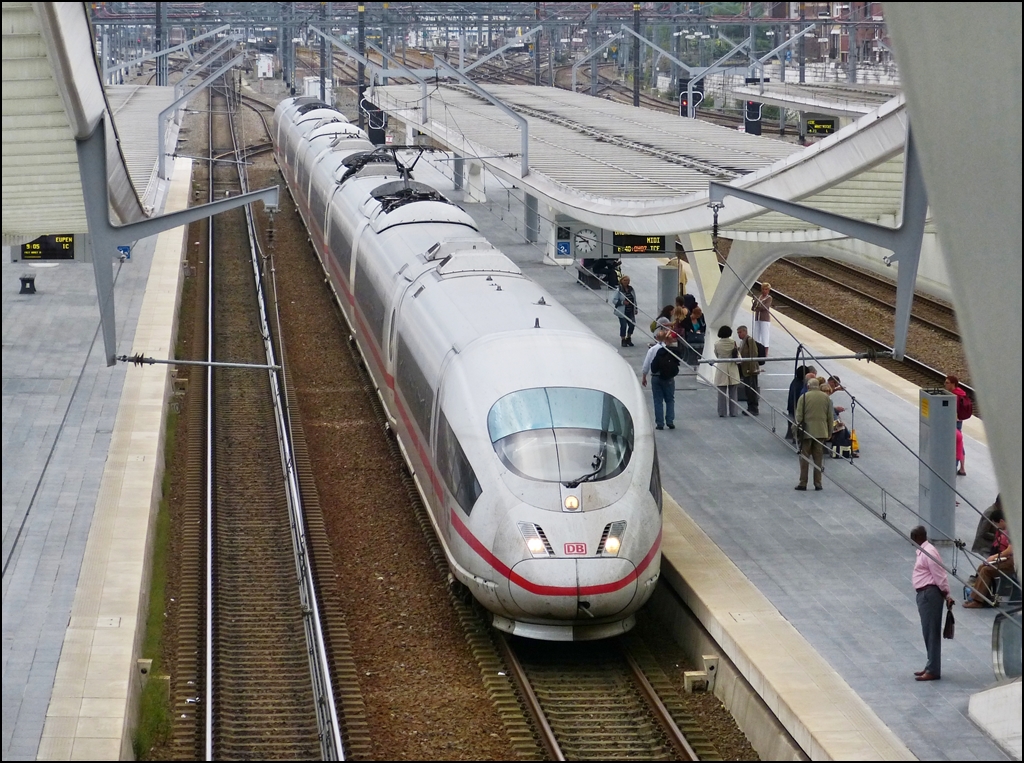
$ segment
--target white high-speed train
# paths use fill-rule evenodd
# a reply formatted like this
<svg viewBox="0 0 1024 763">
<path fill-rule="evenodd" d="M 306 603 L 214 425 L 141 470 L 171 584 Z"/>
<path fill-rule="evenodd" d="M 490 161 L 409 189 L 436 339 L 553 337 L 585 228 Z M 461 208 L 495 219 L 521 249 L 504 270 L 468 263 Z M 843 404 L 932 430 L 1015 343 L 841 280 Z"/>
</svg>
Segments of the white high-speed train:
<svg viewBox="0 0 1024 763">
<path fill-rule="evenodd" d="M 661 489 L 651 418 L 634 372 L 615 352 L 479 234 L 472 218 L 434 189 L 413 179 L 391 150 L 378 149 L 337 111 L 310 96 L 286 100 L 277 107 L 274 124 L 276 156 L 381 398 L 446 554 L 452 573 L 493 616 L 493 626 L 509 633 L 546 640 L 583 640 L 613 636 L 631 629 L 637 609 L 649 598 L 660 573 Z"/>
</svg>

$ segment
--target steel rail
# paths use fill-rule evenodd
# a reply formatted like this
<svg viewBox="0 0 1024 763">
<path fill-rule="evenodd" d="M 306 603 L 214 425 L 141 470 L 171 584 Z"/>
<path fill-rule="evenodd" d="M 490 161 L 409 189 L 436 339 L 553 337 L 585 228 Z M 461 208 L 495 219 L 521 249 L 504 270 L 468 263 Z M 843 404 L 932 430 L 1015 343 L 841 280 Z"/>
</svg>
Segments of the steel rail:
<svg viewBox="0 0 1024 763">
<path fill-rule="evenodd" d="M 260 250 L 252 208 L 251 204 L 244 206 L 260 325 L 268 369 L 268 373 L 289 511 L 294 560 L 299 581 L 303 623 L 308 651 L 322 755 L 324 760 L 346 760 L 330 672 L 330 664 L 323 630 L 311 556 L 306 539 L 306 525 L 297 473 L 282 379 L 286 371 L 277 359 L 269 323 L 269 313 L 262 282 Z M 240 163 L 236 165 L 242 193 L 248 192 L 248 181 L 244 165 Z M 228 115 L 235 152 L 240 153 L 233 117 L 234 109 L 228 108 Z"/>
<path fill-rule="evenodd" d="M 495 631 L 495 639 L 506 665 L 509 669 L 526 706 L 537 727 L 543 746 L 551 760 L 562 761 L 566 759 L 526 674 L 519 660 L 509 644 L 507 639 L 502 633 Z"/>
<path fill-rule="evenodd" d="M 654 689 L 633 657 L 626 649 L 622 647 L 622 653 L 632 671 L 634 680 L 652 711 L 658 723 L 666 733 L 670 741 L 682 759 L 694 761 L 700 760 L 698 756 Z"/>
<path fill-rule="evenodd" d="M 784 264 L 798 270 L 811 275 L 820 280 L 836 285 L 873 303 L 895 311 L 895 305 L 882 298 L 867 293 L 840 280 L 819 272 L 803 263 L 788 259 L 783 259 Z M 957 331 L 936 323 L 928 319 L 912 313 L 912 319 L 929 327 L 949 337 L 960 341 L 961 337 Z M 839 263 L 828 262 L 832 266 L 842 268 L 863 278 L 889 288 L 895 288 L 892 284 L 888 284 L 880 278 L 847 267 Z M 943 306 L 925 299 L 937 308 L 943 308 Z"/>
<path fill-rule="evenodd" d="M 208 365 L 206 371 L 205 502 L 204 512 L 206 525 L 205 542 L 206 551 L 205 654 L 205 699 L 204 748 L 205 760 L 213 761 L 213 563 L 214 557 L 213 526 L 214 418 L 213 414 L 214 350 L 214 220 L 212 216 L 207 218 L 208 247 L 207 252 L 207 333 L 206 344 Z M 214 202 L 214 170 L 216 162 L 214 150 L 213 89 L 209 91 L 210 106 L 208 114 L 209 157 L 208 164 L 208 202 Z"/>
</svg>

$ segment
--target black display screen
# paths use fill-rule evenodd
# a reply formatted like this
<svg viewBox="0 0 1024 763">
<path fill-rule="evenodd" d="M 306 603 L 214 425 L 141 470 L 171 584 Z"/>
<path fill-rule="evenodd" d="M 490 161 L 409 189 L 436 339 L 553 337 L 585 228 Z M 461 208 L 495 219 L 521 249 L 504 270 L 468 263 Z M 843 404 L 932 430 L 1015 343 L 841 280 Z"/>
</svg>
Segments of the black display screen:
<svg viewBox="0 0 1024 763">
<path fill-rule="evenodd" d="M 33 261 L 52 260 L 73 260 L 75 252 L 75 235 L 48 235 L 42 236 L 21 246 L 21 259 Z"/>
<path fill-rule="evenodd" d="M 807 123 L 806 133 L 812 135 L 830 135 L 835 131 L 836 123 L 836 119 L 807 119 Z"/>
<path fill-rule="evenodd" d="M 662 253 L 666 251 L 666 235 L 643 235 L 613 232 L 613 254 L 639 254 Z"/>
</svg>

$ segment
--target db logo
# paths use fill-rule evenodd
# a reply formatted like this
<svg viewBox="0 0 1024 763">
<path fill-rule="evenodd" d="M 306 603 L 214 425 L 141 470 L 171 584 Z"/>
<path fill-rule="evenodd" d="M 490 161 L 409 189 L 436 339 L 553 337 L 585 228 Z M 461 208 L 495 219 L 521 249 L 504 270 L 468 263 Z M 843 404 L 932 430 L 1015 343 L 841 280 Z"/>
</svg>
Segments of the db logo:
<svg viewBox="0 0 1024 763">
<path fill-rule="evenodd" d="M 587 552 L 585 543 L 564 543 L 564 553 L 567 555 L 585 555 Z"/>
</svg>

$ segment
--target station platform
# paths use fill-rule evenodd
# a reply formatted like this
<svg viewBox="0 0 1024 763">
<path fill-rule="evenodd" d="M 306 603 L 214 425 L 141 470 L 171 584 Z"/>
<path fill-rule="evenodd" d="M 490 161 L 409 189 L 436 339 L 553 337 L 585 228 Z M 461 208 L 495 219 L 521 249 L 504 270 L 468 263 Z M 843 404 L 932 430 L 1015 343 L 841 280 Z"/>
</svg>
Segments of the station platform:
<svg viewBox="0 0 1024 763">
<path fill-rule="evenodd" d="M 675 429 L 657 433 L 663 487 L 671 500 L 666 501 L 663 552 L 665 576 L 811 759 L 1008 759 L 1006 753 L 968 718 L 969 696 L 995 684 L 991 651 L 992 610 L 955 609 L 956 639 L 944 642 L 941 681 L 918 683 L 912 673 L 925 665 L 925 652 L 911 579 L 915 549 L 864 506 L 884 514 L 904 534 L 917 524 L 918 461 L 896 438 L 916 450 L 918 439 L 918 388 L 877 366 L 858 361 L 825 361 L 812 364 L 839 377 L 858 402 L 854 418 L 849 394 L 837 393 L 833 403 L 848 408 L 842 418 L 857 430 L 861 456 L 853 462 L 826 459 L 823 492 L 795 492 L 799 460 L 784 438 L 786 400 L 794 362 L 767 363 L 761 375 L 762 404 L 760 417 L 718 418 L 715 389 L 690 374 L 677 377 Z M 644 313 L 634 337 L 635 347 L 621 348 L 609 289 L 594 292 L 577 282 L 575 267 L 545 263 L 542 245 L 523 244 L 523 204 L 518 192 L 487 176 L 488 202 L 464 205 L 486 237 L 624 356 L 639 371 L 650 340 L 646 327 L 656 315 L 656 260 L 624 259 L 623 272 L 630 275 Z M 964 422 L 967 476 L 958 478 L 957 536 L 973 539 L 978 517 L 968 503 L 984 511 L 998 492 L 980 420 Z M 846 354 L 850 351 L 786 318 L 773 321 L 770 356 L 793 357 L 799 342 L 816 355 Z M 424 159 L 415 177 L 459 198 L 446 163 Z M 966 580 L 977 562 L 960 557 L 958 575 Z M 951 578 L 951 592 L 960 602 L 963 585 Z M 733 326 L 751 323 L 750 313 L 737 314 Z M 951 548 L 940 549 L 948 565 Z"/>
<path fill-rule="evenodd" d="M 5 248 L 2 270 L 3 606 L 3 721 L 2 754 L 4 760 L 63 759 L 91 760 L 132 759 L 131 730 L 141 677 L 136 662 L 144 630 L 148 587 L 149 538 L 161 493 L 163 438 L 170 387 L 170 366 L 105 366 L 92 264 L 73 261 L 47 268 L 12 262 Z M 185 229 L 178 228 L 136 243 L 128 260 L 115 266 L 114 293 L 119 354 L 141 353 L 159 358 L 172 355 Z M 187 207 L 192 163 L 179 159 L 172 180 L 153 197 L 167 212 Z M 19 277 L 29 271 L 35 275 L 35 294 L 19 294 Z"/>
<path fill-rule="evenodd" d="M 793 110 L 832 115 L 849 118 L 856 118 L 876 110 L 885 102 L 900 94 L 899 88 L 893 87 L 836 84 L 818 85 L 800 84 L 789 82 L 766 84 L 763 90 L 756 85 L 735 86 L 729 90 L 733 96 Z"/>
</svg>

